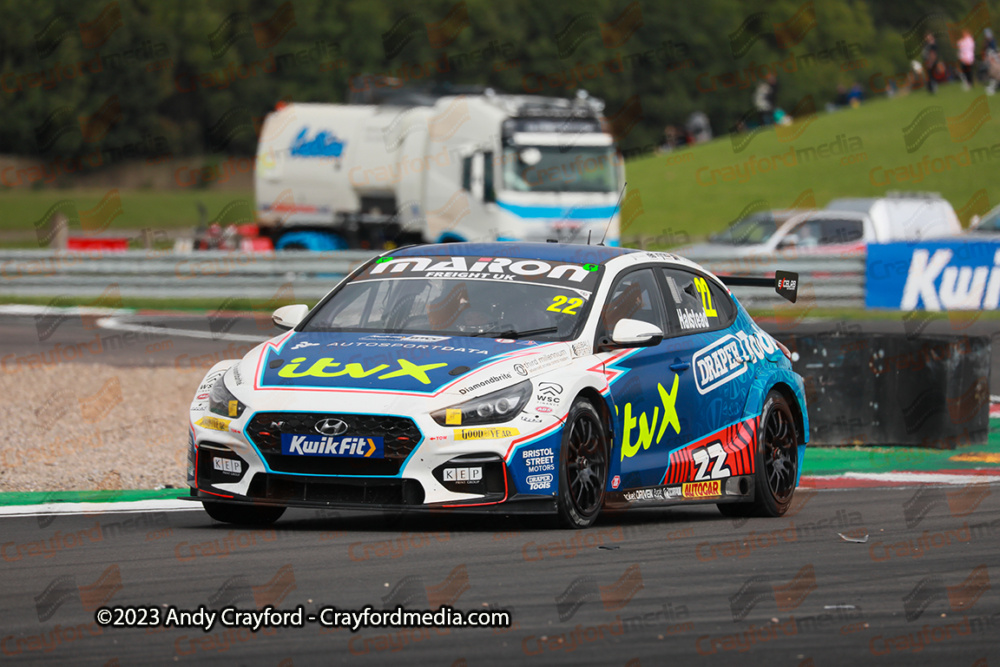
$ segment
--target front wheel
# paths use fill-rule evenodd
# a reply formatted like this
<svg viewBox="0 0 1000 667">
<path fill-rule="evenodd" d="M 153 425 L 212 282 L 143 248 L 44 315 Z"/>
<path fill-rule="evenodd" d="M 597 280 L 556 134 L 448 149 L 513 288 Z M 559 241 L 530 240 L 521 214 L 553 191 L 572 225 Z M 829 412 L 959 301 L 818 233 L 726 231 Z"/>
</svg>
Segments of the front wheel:
<svg viewBox="0 0 1000 667">
<path fill-rule="evenodd" d="M 718 508 L 723 515 L 729 517 L 779 517 L 785 514 L 791 504 L 798 476 L 798 446 L 799 438 L 795 420 L 788 402 L 780 392 L 771 390 L 765 400 L 757 434 L 757 445 L 755 459 L 755 498 L 751 503 L 719 504 Z"/>
<path fill-rule="evenodd" d="M 285 511 L 286 507 L 232 504 L 216 502 L 203 502 L 203 507 L 212 519 L 220 522 L 252 526 L 270 525 L 279 519 Z"/>
<path fill-rule="evenodd" d="M 587 528 L 594 523 L 603 504 L 608 472 L 608 446 L 606 432 L 598 412 L 589 400 L 580 398 L 574 403 L 569 412 L 563 432 L 560 462 L 558 507 L 559 522 L 565 528 Z"/>
</svg>

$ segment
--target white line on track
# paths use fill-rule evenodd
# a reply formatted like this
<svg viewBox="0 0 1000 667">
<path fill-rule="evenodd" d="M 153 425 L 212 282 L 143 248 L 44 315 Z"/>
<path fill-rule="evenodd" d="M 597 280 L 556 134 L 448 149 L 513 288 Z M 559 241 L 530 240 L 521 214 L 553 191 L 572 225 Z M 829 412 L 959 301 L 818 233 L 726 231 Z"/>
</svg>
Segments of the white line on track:
<svg viewBox="0 0 1000 667">
<path fill-rule="evenodd" d="M 135 310 L 127 309 L 99 308 L 82 306 L 66 307 L 56 307 L 20 304 L 6 304 L 0 306 L 0 314 L 16 316 L 52 316 L 56 313 L 68 315 L 81 315 L 112 316 L 132 314 Z"/>
<path fill-rule="evenodd" d="M 929 484 L 963 485 L 977 483 L 987 483 L 1000 481 L 1000 474 L 973 474 L 965 475 L 959 474 L 924 472 L 901 472 L 871 473 L 855 473 L 849 472 L 842 475 L 820 476 L 812 476 L 811 479 L 826 480 L 844 479 L 849 480 L 862 480 L 880 482 Z"/>
<path fill-rule="evenodd" d="M 0 506 L 0 516 L 33 516 L 59 514 L 78 515 L 88 515 L 108 513 L 117 513 L 159 511 L 181 511 L 202 510 L 201 503 L 174 499 L 163 500 L 150 500 L 97 503 L 86 502 L 76 503 L 51 503 L 27 505 Z"/>
<path fill-rule="evenodd" d="M 226 333 L 218 333 L 206 331 L 153 326 L 122 321 L 121 317 L 107 317 L 97 320 L 97 324 L 100 328 L 148 334 L 169 335 L 202 339 L 223 340 L 260 343 L 267 340 L 268 336 L 264 335 L 256 336 L 244 334 Z"/>
</svg>

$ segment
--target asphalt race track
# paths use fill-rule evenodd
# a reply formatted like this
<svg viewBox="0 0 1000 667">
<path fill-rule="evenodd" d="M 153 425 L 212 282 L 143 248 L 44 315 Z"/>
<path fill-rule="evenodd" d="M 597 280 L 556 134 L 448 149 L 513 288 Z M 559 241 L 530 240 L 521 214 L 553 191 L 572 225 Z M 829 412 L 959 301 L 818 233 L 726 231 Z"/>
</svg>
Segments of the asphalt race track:
<svg viewBox="0 0 1000 667">
<path fill-rule="evenodd" d="M 742 522 L 724 518 L 711 506 L 608 517 L 587 532 L 552 530 L 540 519 L 446 516 L 395 517 L 310 510 L 291 511 L 269 531 L 216 525 L 200 510 L 0 518 L 4 582 L 0 598 L 0 654 L 3 660 L 121 665 L 219 661 L 229 664 L 321 664 L 383 665 L 392 662 L 445 665 L 546 664 L 655 665 L 674 659 L 683 664 L 718 664 L 723 660 L 778 665 L 909 664 L 987 665 L 1000 659 L 1000 591 L 994 585 L 1000 572 L 1000 486 L 800 491 L 789 517 Z M 212 630 L 98 628 L 93 610 L 102 605 L 256 608 L 271 604 L 280 609 L 329 607 L 426 609 L 446 603 L 460 610 L 510 610 L 514 624 L 510 629 L 328 629 L 317 625 L 252 632 L 215 626 Z M 838 531 L 859 539 L 869 535 L 867 543 L 844 541 Z"/>
<path fill-rule="evenodd" d="M 214 523 L 199 509 L 18 516 L 0 515 L 0 554 L 3 576 L 0 592 L 0 661 L 113 665 L 217 662 L 264 665 L 412 663 L 462 666 L 505 664 L 629 665 L 746 663 L 775 665 L 936 664 L 983 667 L 1000 661 L 1000 552 L 1000 484 L 837 490 L 799 489 L 789 517 L 732 521 L 710 506 L 607 516 L 590 531 L 556 531 L 543 519 L 290 510 L 272 529 L 257 530 Z M 265 318 L 149 315 L 119 318 L 113 328 L 99 326 L 95 317 L 4 316 L 0 325 L 5 373 L 42 358 L 43 363 L 81 362 L 167 366 L 193 371 L 241 354 L 275 332 Z M 514 623 L 512 628 L 364 628 L 357 632 L 310 623 L 301 628 L 250 630 L 214 626 L 208 633 L 196 628 L 101 628 L 93 622 L 101 606 L 150 606 L 165 610 L 172 605 L 181 610 L 237 608 L 317 611 L 322 607 L 426 610 L 448 605 L 462 611 L 508 610 Z M 955 332 L 946 320 L 923 327 L 923 334 L 992 335 L 996 323 L 981 321 Z M 845 323 L 848 332 L 904 331 L 902 323 Z M 1000 372 L 992 373 L 991 393 L 1000 395 Z M 153 332 L 133 327 L 138 323 L 153 324 Z M 795 331 L 812 332 L 807 321 Z"/>
</svg>

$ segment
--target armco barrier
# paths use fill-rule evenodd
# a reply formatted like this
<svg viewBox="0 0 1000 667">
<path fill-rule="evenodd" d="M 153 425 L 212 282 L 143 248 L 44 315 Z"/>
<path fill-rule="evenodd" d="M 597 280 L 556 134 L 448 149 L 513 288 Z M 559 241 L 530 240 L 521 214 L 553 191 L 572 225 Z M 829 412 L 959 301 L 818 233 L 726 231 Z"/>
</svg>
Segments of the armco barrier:
<svg viewBox="0 0 1000 667">
<path fill-rule="evenodd" d="M 0 294 L 18 296 L 64 296 L 97 297 L 114 284 L 123 297 L 167 298 L 230 298 L 269 299 L 280 289 L 290 287 L 295 297 L 307 300 L 317 300 L 335 286 L 338 280 L 375 254 L 369 251 L 345 251 L 321 253 L 285 252 L 254 254 L 214 251 L 183 254 L 168 252 L 140 251 L 92 253 L 22 250 L 0 250 Z"/>
<path fill-rule="evenodd" d="M 960 445 L 985 443 L 988 433 L 991 340 L 986 337 L 935 336 L 813 334 L 801 335 L 774 333 L 775 337 L 800 356 L 793 366 L 805 379 L 810 421 L 811 444 L 831 446 L 842 445 L 895 445 L 950 449 Z"/>
<path fill-rule="evenodd" d="M 60 296 L 97 297 L 114 283 L 123 297 L 172 298 L 194 297 L 223 299 L 233 297 L 268 299 L 279 289 L 290 285 L 296 298 L 315 301 L 330 290 L 340 278 L 374 255 L 372 251 L 302 252 L 288 251 L 256 254 L 210 251 L 185 254 L 172 252 L 138 251 L 92 253 L 39 250 L 0 250 L 0 296 Z M 864 257 L 805 257 L 783 256 L 759 258 L 707 258 L 699 261 L 705 268 L 718 273 L 752 276 L 772 275 L 776 268 L 800 273 L 799 307 L 861 307 L 864 303 Z M 734 292 L 748 307 L 766 307 L 785 303 L 771 291 L 757 288 L 734 288 Z"/>
</svg>

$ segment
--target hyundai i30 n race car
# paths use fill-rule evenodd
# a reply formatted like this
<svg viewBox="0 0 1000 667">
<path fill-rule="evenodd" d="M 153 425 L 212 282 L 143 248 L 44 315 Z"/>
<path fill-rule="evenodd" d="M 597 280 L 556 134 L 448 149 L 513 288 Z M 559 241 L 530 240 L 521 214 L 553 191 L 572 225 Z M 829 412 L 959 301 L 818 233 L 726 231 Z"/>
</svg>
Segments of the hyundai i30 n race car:
<svg viewBox="0 0 1000 667">
<path fill-rule="evenodd" d="M 288 331 L 254 348 L 243 359 L 220 362 L 205 376 L 191 405 L 188 477 L 191 493 L 216 520 L 238 523 L 274 522 L 288 506 L 389 509 L 422 509 L 555 513 L 566 527 L 589 527 L 602 509 L 716 502 L 724 515 L 782 516 L 791 502 L 809 434 L 802 378 L 792 371 L 788 350 L 757 326 L 718 277 L 673 254 L 594 246 L 507 243 L 430 245 L 393 250 L 360 266 L 314 307 L 286 306 L 273 313 L 275 323 Z M 797 276 L 780 272 L 766 283 L 794 301 Z"/>
</svg>

